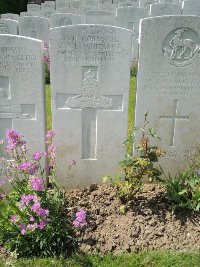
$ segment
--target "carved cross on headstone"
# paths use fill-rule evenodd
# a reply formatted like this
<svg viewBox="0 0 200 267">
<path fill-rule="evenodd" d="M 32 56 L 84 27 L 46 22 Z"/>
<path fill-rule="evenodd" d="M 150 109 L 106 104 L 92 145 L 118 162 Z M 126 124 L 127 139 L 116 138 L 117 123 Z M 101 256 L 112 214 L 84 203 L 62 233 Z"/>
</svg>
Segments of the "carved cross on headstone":
<svg viewBox="0 0 200 267">
<path fill-rule="evenodd" d="M 189 120 L 189 116 L 179 116 L 177 115 L 178 111 L 178 100 L 174 100 L 174 108 L 173 115 L 171 116 L 160 116 L 160 119 L 167 119 L 172 120 L 172 127 L 170 141 L 170 146 L 174 146 L 175 136 L 176 121 L 179 120 Z"/>
<path fill-rule="evenodd" d="M 99 110 L 104 110 L 111 111 L 122 110 L 123 95 L 110 95 L 102 96 L 99 91 L 98 85 L 98 81 L 95 77 L 95 73 L 90 69 L 84 73 L 84 77 L 82 83 L 82 87 L 81 94 L 79 95 L 57 94 L 56 98 L 57 98 L 56 102 L 57 109 L 82 109 L 82 159 L 97 159 L 97 115 Z"/>
</svg>

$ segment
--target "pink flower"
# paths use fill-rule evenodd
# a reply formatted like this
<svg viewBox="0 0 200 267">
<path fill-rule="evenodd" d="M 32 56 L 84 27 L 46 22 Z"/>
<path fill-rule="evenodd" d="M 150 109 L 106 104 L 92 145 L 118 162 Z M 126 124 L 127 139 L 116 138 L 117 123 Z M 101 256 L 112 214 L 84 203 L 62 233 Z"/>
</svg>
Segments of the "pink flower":
<svg viewBox="0 0 200 267">
<path fill-rule="evenodd" d="M 30 216 L 29 219 L 30 223 L 31 222 L 35 221 L 34 217 L 32 216 Z"/>
<path fill-rule="evenodd" d="M 19 170 L 24 171 L 29 171 L 30 166 L 31 168 L 31 163 L 29 162 L 24 162 L 20 164 L 19 169 Z"/>
<path fill-rule="evenodd" d="M 40 229 L 44 229 L 47 224 L 47 220 L 41 220 L 39 224 L 38 225 L 39 230 Z"/>
<path fill-rule="evenodd" d="M 28 230 L 33 231 L 38 228 L 38 224 L 36 223 L 32 224 L 28 224 L 27 227 Z"/>
<path fill-rule="evenodd" d="M 37 212 L 38 212 L 41 207 L 41 206 L 40 202 L 37 202 L 33 204 L 31 208 L 32 211 Z"/>
<path fill-rule="evenodd" d="M 30 177 L 30 183 L 32 188 L 36 191 L 42 191 L 44 188 L 44 182 L 42 178 L 40 177 L 39 177 L 34 176 Z"/>
<path fill-rule="evenodd" d="M 24 235 L 26 234 L 26 224 L 22 223 L 19 225 L 21 232 L 21 234 Z"/>
<path fill-rule="evenodd" d="M 75 220 L 73 221 L 73 225 L 77 228 L 84 228 L 82 227 L 87 226 L 86 215 L 87 217 L 86 211 L 82 209 L 79 209 L 77 213 L 76 211 Z"/>
<path fill-rule="evenodd" d="M 49 210 L 46 210 L 42 208 L 40 208 L 37 212 L 38 215 L 42 217 L 44 217 L 48 215 L 49 214 Z"/>
<path fill-rule="evenodd" d="M 49 138 L 47 139 L 52 138 L 55 136 L 55 132 L 51 130 L 49 130 L 48 132 L 47 130 L 46 138 Z"/>
<path fill-rule="evenodd" d="M 15 224 L 15 223 L 19 221 L 19 219 L 20 219 L 18 215 L 12 215 L 11 218 L 11 222 Z"/>
<path fill-rule="evenodd" d="M 47 155 L 46 154 L 45 152 L 35 152 L 33 155 L 33 160 L 38 161 L 43 157 Z"/>
</svg>

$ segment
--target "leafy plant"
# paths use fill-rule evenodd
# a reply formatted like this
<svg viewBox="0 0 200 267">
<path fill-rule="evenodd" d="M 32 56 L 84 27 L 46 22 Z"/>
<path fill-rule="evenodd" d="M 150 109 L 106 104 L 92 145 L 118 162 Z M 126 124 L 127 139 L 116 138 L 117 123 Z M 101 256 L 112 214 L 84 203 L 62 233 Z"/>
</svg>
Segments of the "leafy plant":
<svg viewBox="0 0 200 267">
<path fill-rule="evenodd" d="M 185 171 L 179 173 L 174 177 L 173 177 L 169 174 L 170 175 L 163 177 L 165 178 L 159 177 L 158 176 L 157 180 L 162 183 L 165 187 L 166 191 L 166 193 L 164 197 L 172 202 L 172 211 L 174 212 L 179 208 L 184 208 L 191 209 L 196 211 L 200 211 L 200 150 L 196 149 L 189 159 L 189 165 Z"/>
<path fill-rule="evenodd" d="M 123 143 L 126 148 L 134 147 L 134 154 L 132 149 L 131 153 L 127 152 L 124 160 L 120 162 L 120 169 L 123 175 L 124 176 L 117 176 L 113 178 L 109 176 L 103 178 L 103 183 L 110 179 L 117 187 L 117 191 L 121 199 L 126 203 L 127 203 L 133 198 L 136 193 L 142 189 L 144 179 L 147 179 L 151 182 L 156 178 L 161 176 L 162 173 L 161 170 L 155 167 L 154 163 L 158 162 L 158 158 L 164 154 L 158 146 L 150 144 L 152 138 L 158 140 L 160 139 L 153 128 L 146 129 L 148 124 L 147 118 L 148 114 L 145 112 L 144 119 L 144 123 L 143 128 L 139 128 L 135 127 L 132 135 Z M 137 142 L 135 137 L 138 132 L 141 134 L 141 139 Z M 136 136 L 139 138 L 139 135 Z"/>
<path fill-rule="evenodd" d="M 3 181 L 1 181 L 0 192 L 1 192 L 0 205 L 0 243 L 11 252 L 15 252 L 20 257 L 29 257 L 36 256 L 38 257 L 68 255 L 75 249 L 77 243 L 75 237 L 75 228 L 82 227 L 83 224 L 86 225 L 86 217 L 75 218 L 76 222 L 73 223 L 73 217 L 67 207 L 64 191 L 59 186 L 56 175 L 56 164 L 55 162 L 56 148 L 53 143 L 54 131 L 48 131 L 46 136 L 47 152 L 43 152 L 37 151 L 33 154 L 31 160 L 27 155 L 27 146 L 22 136 L 15 131 L 10 129 L 6 131 L 6 140 L 7 138 L 6 150 L 9 160 L 1 157 L 0 161 L 3 166 L 3 173 L 11 188 L 10 192 L 7 194 L 3 188 Z M 48 161 L 46 172 L 48 175 L 47 186 L 44 177 L 45 172 L 42 166 L 42 161 Z M 76 225 L 78 219 L 80 223 Z"/>
</svg>

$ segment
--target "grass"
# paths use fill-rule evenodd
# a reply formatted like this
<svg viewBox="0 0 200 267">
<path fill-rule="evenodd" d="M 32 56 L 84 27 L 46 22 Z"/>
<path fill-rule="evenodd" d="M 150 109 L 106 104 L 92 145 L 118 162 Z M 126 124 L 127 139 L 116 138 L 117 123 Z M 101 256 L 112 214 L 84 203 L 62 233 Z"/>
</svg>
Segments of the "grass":
<svg viewBox="0 0 200 267">
<path fill-rule="evenodd" d="M 141 253 L 137 253 L 123 254 L 119 256 L 108 255 L 103 257 L 98 256 L 80 255 L 76 255 L 71 258 L 66 260 L 62 259 L 58 260 L 54 259 L 31 259 L 29 260 L 21 259 L 14 261 L 7 262 L 7 265 L 0 262 L 0 267 L 8 266 L 19 267 L 200 267 L 200 252 L 188 253 L 152 252 L 143 252 Z"/>
<path fill-rule="evenodd" d="M 47 128 L 48 130 L 52 129 L 52 119 L 51 104 L 51 90 L 50 85 L 46 85 L 45 89 L 46 97 L 46 107 L 47 123 Z"/>
</svg>

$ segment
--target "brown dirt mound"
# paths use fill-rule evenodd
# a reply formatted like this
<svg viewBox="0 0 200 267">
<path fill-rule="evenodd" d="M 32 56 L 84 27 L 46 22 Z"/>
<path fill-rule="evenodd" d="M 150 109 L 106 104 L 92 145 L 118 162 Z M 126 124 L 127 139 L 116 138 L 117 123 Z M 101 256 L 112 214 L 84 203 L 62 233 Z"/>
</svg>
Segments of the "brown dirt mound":
<svg viewBox="0 0 200 267">
<path fill-rule="evenodd" d="M 87 211 L 89 224 L 82 238 L 81 249 L 84 252 L 97 253 L 104 254 L 108 252 L 112 252 L 116 254 L 123 252 L 127 252 L 143 250 L 163 250 L 192 251 L 200 249 L 200 226 L 199 213 L 185 210 L 181 210 L 173 216 L 170 209 L 170 203 L 160 199 L 163 194 L 163 189 L 158 185 L 145 185 L 142 193 L 137 194 L 131 206 L 125 214 L 120 214 L 119 210 L 121 203 L 116 194 L 115 186 L 109 184 L 92 185 L 84 189 L 76 189 L 67 191 L 66 193 L 69 203 L 73 210 L 82 207 Z"/>
</svg>

